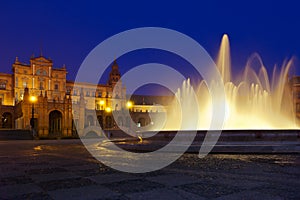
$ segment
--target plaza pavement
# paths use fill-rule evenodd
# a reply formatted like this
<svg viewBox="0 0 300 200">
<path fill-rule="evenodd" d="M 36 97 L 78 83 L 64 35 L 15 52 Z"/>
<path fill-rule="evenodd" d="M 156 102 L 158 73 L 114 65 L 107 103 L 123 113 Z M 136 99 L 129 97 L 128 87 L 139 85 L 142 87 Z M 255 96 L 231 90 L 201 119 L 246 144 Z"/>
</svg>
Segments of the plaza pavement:
<svg viewBox="0 0 300 200">
<path fill-rule="evenodd" d="M 131 174 L 117 171 L 105 166 L 91 156 L 84 147 L 79 140 L 11 140 L 7 141 L 0 141 L 0 199 L 157 199 L 273 199 L 300 199 L 300 154 L 259 154 L 255 155 L 247 154 L 212 154 L 202 159 L 198 158 L 196 154 L 185 154 L 178 160 L 166 168 L 153 172 L 141 174 Z"/>
</svg>

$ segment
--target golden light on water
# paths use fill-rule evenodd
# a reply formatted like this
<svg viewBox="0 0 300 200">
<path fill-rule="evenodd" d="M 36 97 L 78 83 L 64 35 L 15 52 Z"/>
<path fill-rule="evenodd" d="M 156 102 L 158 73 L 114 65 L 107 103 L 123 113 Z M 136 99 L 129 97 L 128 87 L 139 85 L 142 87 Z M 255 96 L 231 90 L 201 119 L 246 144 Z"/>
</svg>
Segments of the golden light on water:
<svg viewBox="0 0 300 200">
<path fill-rule="evenodd" d="M 293 63 L 292 59 L 282 65 L 280 72 L 275 66 L 272 77 L 269 76 L 261 58 L 258 54 L 254 54 L 249 58 L 242 74 L 238 76 L 231 74 L 231 64 L 229 38 L 224 34 L 220 47 L 220 51 L 216 63 L 223 81 L 224 85 L 226 99 L 225 106 L 224 129 L 230 130 L 239 129 L 297 129 L 292 96 L 288 80 L 288 74 Z M 210 128 L 212 117 L 212 103 L 210 94 L 204 80 L 198 85 L 196 93 L 199 111 L 198 116 L 191 114 L 190 118 L 199 116 L 198 127 L 199 130 L 206 130 Z M 189 121 L 189 119 L 181 119 L 180 115 L 181 109 L 192 105 L 188 102 L 184 105 L 179 106 L 176 97 L 167 113 L 167 120 L 164 130 L 176 130 L 182 127 L 188 128 L 188 126 L 181 126 L 181 121 L 184 123 Z M 179 90 L 177 96 L 186 94 L 185 90 L 189 90 L 191 86 L 188 79 Z"/>
</svg>

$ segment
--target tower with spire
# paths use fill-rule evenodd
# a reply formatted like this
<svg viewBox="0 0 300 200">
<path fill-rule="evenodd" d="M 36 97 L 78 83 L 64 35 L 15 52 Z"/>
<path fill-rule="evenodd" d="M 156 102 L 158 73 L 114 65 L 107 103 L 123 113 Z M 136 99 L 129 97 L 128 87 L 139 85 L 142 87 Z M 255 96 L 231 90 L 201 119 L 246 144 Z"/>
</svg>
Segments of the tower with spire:
<svg viewBox="0 0 300 200">
<path fill-rule="evenodd" d="M 109 85 L 114 87 L 119 80 L 120 80 L 121 76 L 120 72 L 119 71 L 119 67 L 115 59 L 112 65 L 111 71 L 109 75 L 108 84 Z"/>
</svg>

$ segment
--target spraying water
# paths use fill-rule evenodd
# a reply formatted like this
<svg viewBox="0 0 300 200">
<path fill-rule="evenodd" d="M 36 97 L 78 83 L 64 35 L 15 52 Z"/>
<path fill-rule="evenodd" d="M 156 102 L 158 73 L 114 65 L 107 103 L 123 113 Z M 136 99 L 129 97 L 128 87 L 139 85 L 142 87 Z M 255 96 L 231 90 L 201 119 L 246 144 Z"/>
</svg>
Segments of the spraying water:
<svg viewBox="0 0 300 200">
<path fill-rule="evenodd" d="M 216 63 L 224 83 L 226 99 L 226 103 L 224 125 L 224 129 L 293 129 L 297 128 L 295 121 L 295 115 L 293 107 L 293 101 L 291 92 L 288 83 L 288 73 L 293 63 L 293 60 L 284 63 L 279 73 L 275 66 L 271 78 L 271 82 L 266 69 L 259 55 L 255 53 L 249 58 L 242 75 L 233 77 L 231 73 L 231 64 L 229 39 L 227 35 L 224 35 L 221 42 L 219 55 Z M 179 104 L 177 99 L 189 94 L 189 91 L 192 87 L 189 80 L 186 80 L 176 94 L 172 104 L 167 112 L 168 116 L 164 129 L 167 130 L 178 130 L 182 121 L 181 129 L 189 129 L 188 123 L 190 118 L 195 117 L 191 114 L 188 119 L 181 119 L 181 109 L 198 109 L 199 115 L 198 130 L 206 130 L 210 127 L 212 108 L 211 97 L 207 87 L 205 81 L 201 81 L 197 88 L 196 93 L 198 105 L 192 106 L 186 100 L 183 106 Z M 253 65 L 259 63 L 259 72 L 255 71 Z"/>
</svg>

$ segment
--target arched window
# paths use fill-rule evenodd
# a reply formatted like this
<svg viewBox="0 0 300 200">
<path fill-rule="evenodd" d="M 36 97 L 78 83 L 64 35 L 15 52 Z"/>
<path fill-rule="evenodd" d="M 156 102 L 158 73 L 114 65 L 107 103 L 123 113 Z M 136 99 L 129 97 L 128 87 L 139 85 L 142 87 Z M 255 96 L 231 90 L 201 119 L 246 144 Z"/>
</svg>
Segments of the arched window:
<svg viewBox="0 0 300 200">
<path fill-rule="evenodd" d="M 0 82 L 0 90 L 5 90 L 6 88 L 6 82 Z"/>
<path fill-rule="evenodd" d="M 40 83 L 39 89 L 40 87 L 40 90 L 44 90 L 44 82 L 42 80 Z"/>
</svg>

